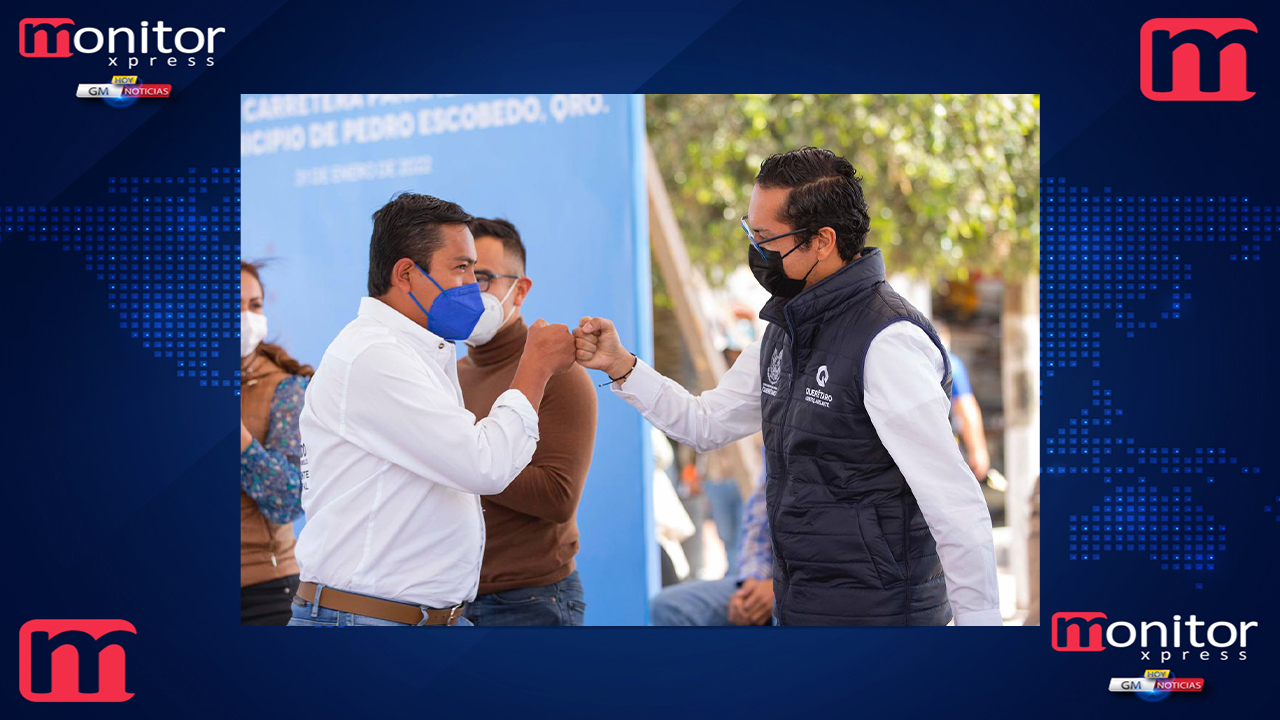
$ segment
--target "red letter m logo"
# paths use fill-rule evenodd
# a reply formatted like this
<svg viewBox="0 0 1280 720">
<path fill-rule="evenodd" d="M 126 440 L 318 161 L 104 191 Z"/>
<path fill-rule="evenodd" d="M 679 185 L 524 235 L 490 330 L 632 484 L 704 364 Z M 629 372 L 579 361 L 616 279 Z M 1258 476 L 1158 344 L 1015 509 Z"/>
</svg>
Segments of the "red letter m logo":
<svg viewBox="0 0 1280 720">
<path fill-rule="evenodd" d="M 1144 23 L 1140 35 L 1140 84 L 1143 94 L 1150 99 L 1160 101 L 1243 101 L 1253 96 L 1256 78 L 1252 77 L 1252 66 L 1248 63 L 1246 45 L 1258 37 L 1255 24 L 1242 18 L 1157 18 Z"/>
<path fill-rule="evenodd" d="M 136 630 L 131 623 L 121 620 L 99 620 L 31 620 L 21 627 L 19 641 L 19 679 L 21 695 L 32 702 L 122 702 L 134 696 L 125 671 L 127 645 L 131 646 L 136 639 Z"/>
<path fill-rule="evenodd" d="M 25 18 L 20 21 L 19 53 L 24 57 L 68 57 L 72 56 L 70 30 L 58 28 L 64 25 L 74 26 L 74 22 L 68 18 Z"/>
<path fill-rule="evenodd" d="M 1104 613 L 1096 612 L 1084 613 L 1055 613 L 1051 620 L 1052 647 L 1058 651 L 1100 651 L 1105 649 L 1102 624 L 1094 621 L 1108 619 Z"/>
</svg>

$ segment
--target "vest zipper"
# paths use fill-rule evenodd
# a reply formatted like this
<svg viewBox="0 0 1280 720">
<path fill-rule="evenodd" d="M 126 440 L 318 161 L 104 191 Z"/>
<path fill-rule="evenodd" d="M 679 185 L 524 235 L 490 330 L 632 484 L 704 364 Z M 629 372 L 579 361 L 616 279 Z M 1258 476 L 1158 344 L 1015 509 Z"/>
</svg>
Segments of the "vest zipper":
<svg viewBox="0 0 1280 720">
<path fill-rule="evenodd" d="M 784 590 L 789 589 L 789 570 L 784 559 L 779 552 L 780 546 L 777 539 L 777 526 L 776 517 L 781 505 L 782 498 L 786 485 L 789 480 L 789 467 L 785 452 L 779 452 L 779 456 L 783 458 L 783 471 L 781 477 L 782 482 L 779 487 L 778 496 L 779 500 L 770 519 L 770 533 L 773 538 L 773 548 L 778 561 L 778 565 L 783 574 Z M 785 443 L 785 437 L 787 410 L 791 404 L 796 380 L 797 360 L 794 328 L 788 308 L 784 307 L 783 314 L 787 323 L 788 333 L 792 346 L 791 374 L 787 400 L 783 407 L 783 417 L 779 433 L 781 442 Z M 777 596 L 778 622 L 782 622 L 785 592 Z"/>
</svg>

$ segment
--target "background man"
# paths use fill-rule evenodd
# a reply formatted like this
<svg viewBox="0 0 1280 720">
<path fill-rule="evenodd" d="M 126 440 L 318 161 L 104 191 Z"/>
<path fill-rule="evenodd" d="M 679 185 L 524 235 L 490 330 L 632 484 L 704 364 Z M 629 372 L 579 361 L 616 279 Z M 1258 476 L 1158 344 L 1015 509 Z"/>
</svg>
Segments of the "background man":
<svg viewBox="0 0 1280 720">
<path fill-rule="evenodd" d="M 455 204 L 429 196 L 404 193 L 373 214 L 367 296 L 361 300 L 358 315 L 329 346 L 307 391 L 301 419 L 303 503 L 308 519 L 295 548 L 302 576 L 289 625 L 461 625 L 463 605 L 475 597 L 484 547 L 484 523 L 479 495 L 501 492 L 529 462 L 539 436 L 538 407 L 550 376 L 573 367 L 573 341 L 566 327 L 538 321 L 529 329 L 526 352 L 507 391 L 500 395 L 484 420 L 465 410 L 457 376 L 453 341 L 469 338 L 483 310 L 474 273 L 477 252 L 467 223 L 473 218 Z"/>
<path fill-rule="evenodd" d="M 585 600 L 574 559 L 579 545 L 575 515 L 592 457 L 596 426 L 596 391 L 584 368 L 575 367 L 548 380 L 539 410 L 540 440 L 529 464 L 502 493 L 482 497 L 487 537 L 478 594 L 464 614 L 474 625 L 583 625 Z M 466 344 L 471 346 L 466 357 L 458 362 L 458 376 L 467 409 L 483 419 L 497 399 L 510 386 L 522 360 L 529 332 L 520 309 L 534 282 L 525 274 L 526 250 L 515 227 L 504 219 L 476 219 L 470 223 L 477 256 L 475 271 L 486 310 Z"/>
<path fill-rule="evenodd" d="M 962 360 L 951 351 L 951 340 L 950 329 L 946 323 L 935 322 L 935 330 L 947 353 L 953 377 L 951 396 L 953 425 L 958 425 L 958 433 L 964 445 L 966 461 L 978 480 L 985 481 L 990 471 L 990 457 L 985 435 L 982 413 L 974 392 L 967 367 Z"/>
<path fill-rule="evenodd" d="M 772 555 L 765 503 L 765 481 L 762 477 L 746 502 L 739 557 L 740 567 L 736 574 L 717 580 L 684 582 L 666 587 L 652 600 L 651 619 L 655 626 L 691 626 L 764 625 L 770 623 L 773 606 Z"/>
</svg>

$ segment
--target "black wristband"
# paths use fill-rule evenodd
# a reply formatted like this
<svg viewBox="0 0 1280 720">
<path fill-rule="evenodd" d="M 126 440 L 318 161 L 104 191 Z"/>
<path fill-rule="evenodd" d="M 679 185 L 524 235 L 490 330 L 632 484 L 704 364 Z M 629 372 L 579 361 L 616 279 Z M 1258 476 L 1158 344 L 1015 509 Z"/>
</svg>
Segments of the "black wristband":
<svg viewBox="0 0 1280 720">
<path fill-rule="evenodd" d="M 638 363 L 638 357 L 634 353 L 630 353 L 633 355 L 633 366 L 625 373 L 617 378 L 610 377 L 609 381 L 598 385 L 598 387 L 604 387 L 613 383 L 624 381 L 630 376 Z"/>
</svg>

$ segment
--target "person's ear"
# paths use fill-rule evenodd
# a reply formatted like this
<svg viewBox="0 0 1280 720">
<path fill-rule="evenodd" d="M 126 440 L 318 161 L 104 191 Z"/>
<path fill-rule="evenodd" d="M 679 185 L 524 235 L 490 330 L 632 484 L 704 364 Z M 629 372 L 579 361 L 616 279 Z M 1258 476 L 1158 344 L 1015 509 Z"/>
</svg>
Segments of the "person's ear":
<svg viewBox="0 0 1280 720">
<path fill-rule="evenodd" d="M 408 258 L 402 258 L 392 267 L 391 280 L 392 286 L 397 288 L 406 293 L 412 289 L 411 280 L 412 276 L 418 272 L 415 265 L 414 261 Z"/>
<path fill-rule="evenodd" d="M 518 308 L 522 305 L 523 301 L 527 296 L 533 284 L 531 279 L 526 276 L 522 276 L 516 282 L 515 286 L 516 288 L 513 294 L 513 307 Z"/>
<path fill-rule="evenodd" d="M 818 231 L 816 246 L 819 261 L 825 261 L 831 254 L 837 250 L 836 235 L 834 229 L 828 226 L 824 226 Z"/>
</svg>

